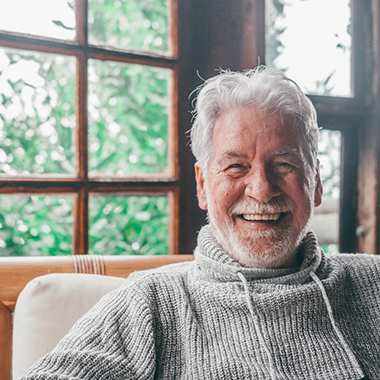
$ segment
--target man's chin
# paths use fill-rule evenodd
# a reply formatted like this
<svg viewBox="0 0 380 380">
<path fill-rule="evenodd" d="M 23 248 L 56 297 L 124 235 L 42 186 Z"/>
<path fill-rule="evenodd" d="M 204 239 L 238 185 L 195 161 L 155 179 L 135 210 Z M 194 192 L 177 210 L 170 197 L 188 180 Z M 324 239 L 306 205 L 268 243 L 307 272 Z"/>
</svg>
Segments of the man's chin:
<svg viewBox="0 0 380 380">
<path fill-rule="evenodd" d="M 292 266 L 291 261 L 292 263 L 294 257 L 293 250 L 283 249 L 281 246 L 277 247 L 273 247 L 268 248 L 264 247 L 260 249 L 257 246 L 254 250 L 247 247 L 240 247 L 231 251 L 230 252 L 230 256 L 240 263 L 243 267 L 270 268 L 274 269 L 279 268 L 290 267 Z"/>
<path fill-rule="evenodd" d="M 281 233 L 270 231 L 255 233 L 254 236 L 246 237 L 241 237 L 232 231 L 230 231 L 223 236 L 219 231 L 214 233 L 214 235 L 219 243 L 229 256 L 236 260 L 244 267 L 279 268 L 288 268 L 297 266 L 299 264 L 296 257 L 297 248 L 305 234 L 305 230 L 301 234 L 297 234 L 296 231 L 281 231 Z"/>
</svg>

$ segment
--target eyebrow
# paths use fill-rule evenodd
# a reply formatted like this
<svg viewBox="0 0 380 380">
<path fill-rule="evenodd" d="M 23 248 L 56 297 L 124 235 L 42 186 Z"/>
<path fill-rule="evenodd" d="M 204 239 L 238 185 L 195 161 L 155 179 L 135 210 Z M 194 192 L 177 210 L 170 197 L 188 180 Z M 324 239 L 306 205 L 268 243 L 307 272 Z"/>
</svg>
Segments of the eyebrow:
<svg viewBox="0 0 380 380">
<path fill-rule="evenodd" d="M 237 152 L 226 152 L 217 160 L 217 164 L 221 164 L 223 160 L 231 158 L 246 158 L 247 156 L 246 154 Z"/>
<path fill-rule="evenodd" d="M 289 148 L 291 149 L 286 149 L 275 152 L 273 156 L 289 156 L 297 158 L 301 160 L 303 159 L 298 150 L 294 148 Z"/>
<path fill-rule="evenodd" d="M 303 161 L 303 157 L 301 156 L 299 151 L 295 148 L 291 148 L 287 149 L 281 150 L 274 152 L 273 157 L 275 157 L 288 156 L 293 157 L 301 161 Z M 218 165 L 221 165 L 223 161 L 227 159 L 238 158 L 247 158 L 247 154 L 231 151 L 232 152 L 227 152 L 225 153 L 216 161 Z"/>
</svg>

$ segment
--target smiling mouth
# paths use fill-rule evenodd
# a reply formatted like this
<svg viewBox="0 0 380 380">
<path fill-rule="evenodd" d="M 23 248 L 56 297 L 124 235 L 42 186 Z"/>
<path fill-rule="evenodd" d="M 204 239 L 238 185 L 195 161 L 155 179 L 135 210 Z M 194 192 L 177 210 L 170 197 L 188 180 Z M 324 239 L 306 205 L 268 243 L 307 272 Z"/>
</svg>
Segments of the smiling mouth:
<svg viewBox="0 0 380 380">
<path fill-rule="evenodd" d="M 273 214 L 243 214 L 239 215 L 239 217 L 246 221 L 258 221 L 260 222 L 265 221 L 263 222 L 272 221 L 276 221 L 286 214 L 284 213 L 275 213 Z"/>
</svg>

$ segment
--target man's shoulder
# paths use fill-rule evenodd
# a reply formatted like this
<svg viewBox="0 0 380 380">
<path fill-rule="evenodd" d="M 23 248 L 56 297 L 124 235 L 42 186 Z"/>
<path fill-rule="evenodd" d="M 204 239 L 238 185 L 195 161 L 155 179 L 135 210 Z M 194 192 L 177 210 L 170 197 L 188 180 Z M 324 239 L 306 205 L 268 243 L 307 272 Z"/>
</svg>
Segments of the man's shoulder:
<svg viewBox="0 0 380 380">
<path fill-rule="evenodd" d="M 378 262 L 380 265 L 380 255 L 369 254 L 363 253 L 337 253 L 333 254 L 328 254 L 328 258 L 332 260 L 350 264 L 361 264 L 365 265 L 371 263 L 377 264 Z"/>
<path fill-rule="evenodd" d="M 194 264 L 194 261 L 187 261 L 185 262 L 175 263 L 166 265 L 153 269 L 137 271 L 132 273 L 128 278 L 129 285 L 136 285 L 141 286 L 144 284 L 148 285 L 151 284 L 164 283 L 182 281 L 188 274 L 191 270 Z"/>
<path fill-rule="evenodd" d="M 372 272 L 373 274 L 378 273 L 380 276 L 380 256 L 378 255 L 357 253 L 353 254 L 341 253 L 336 254 L 332 254 L 327 256 L 329 260 L 336 264 L 344 267 L 348 270 L 357 271 Z"/>
<path fill-rule="evenodd" d="M 193 265 L 193 261 L 183 262 L 162 266 L 155 269 L 136 271 L 129 275 L 125 282 L 118 288 L 106 295 L 103 299 L 101 306 L 113 304 L 119 304 L 118 309 L 124 309 L 120 306 L 128 307 L 128 305 L 148 305 L 154 303 L 159 299 L 176 293 L 181 289 L 188 288 L 188 284 L 187 274 L 190 272 Z"/>
</svg>

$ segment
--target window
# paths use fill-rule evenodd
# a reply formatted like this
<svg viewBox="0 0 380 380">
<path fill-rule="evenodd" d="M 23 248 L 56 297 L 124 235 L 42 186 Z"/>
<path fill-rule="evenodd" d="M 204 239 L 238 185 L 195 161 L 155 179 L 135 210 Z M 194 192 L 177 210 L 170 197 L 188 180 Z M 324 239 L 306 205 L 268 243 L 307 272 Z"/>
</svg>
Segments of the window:
<svg viewBox="0 0 380 380">
<path fill-rule="evenodd" d="M 336 0 L 332 3 L 327 0 L 267 0 L 266 5 L 266 63 L 283 71 L 300 85 L 307 94 L 320 95 L 351 97 L 353 90 L 351 80 L 351 61 L 352 33 L 350 0 Z"/>
<path fill-rule="evenodd" d="M 339 217 L 340 205 L 341 161 L 341 144 L 342 140 L 340 131 L 335 131 L 324 129 L 320 131 L 319 140 L 319 148 L 318 157 L 320 164 L 320 174 L 323 185 L 323 198 L 322 205 L 315 209 L 313 219 L 311 225 L 311 229 L 317 234 L 319 243 L 324 250 L 329 253 L 335 253 L 339 251 Z"/>
<path fill-rule="evenodd" d="M 324 194 L 322 205 L 315 210 L 315 216 L 312 226 L 318 236 L 320 243 L 326 251 L 331 252 L 338 250 L 346 252 L 356 252 L 358 243 L 355 232 L 357 225 L 357 214 L 358 128 L 365 122 L 364 83 L 353 70 L 364 66 L 362 50 L 363 22 L 359 20 L 364 15 L 362 4 L 349 0 L 338 0 L 333 3 L 323 0 L 266 0 L 265 53 L 266 63 L 283 71 L 300 85 L 313 101 L 318 113 L 318 124 L 323 128 L 320 135 L 320 147 L 319 155 Z"/>
<path fill-rule="evenodd" d="M 178 102 L 177 17 L 175 0 L 130 0 L 126 1 L 96 0 L 58 0 L 53 2 L 49 0 L 0 0 L 0 95 L 2 99 L 0 107 L 0 255 L 19 255 L 114 254 L 165 254 L 178 252 L 178 212 L 179 192 L 178 169 Z"/>
</svg>

